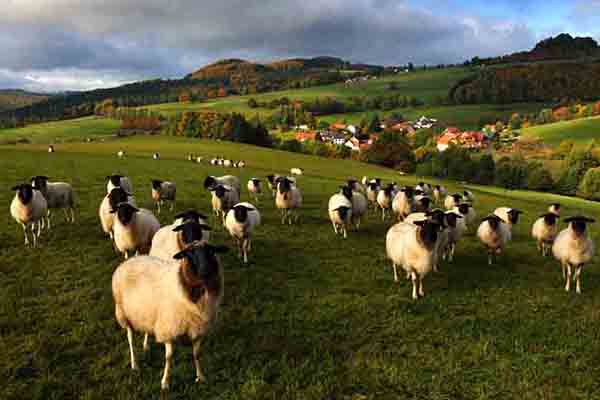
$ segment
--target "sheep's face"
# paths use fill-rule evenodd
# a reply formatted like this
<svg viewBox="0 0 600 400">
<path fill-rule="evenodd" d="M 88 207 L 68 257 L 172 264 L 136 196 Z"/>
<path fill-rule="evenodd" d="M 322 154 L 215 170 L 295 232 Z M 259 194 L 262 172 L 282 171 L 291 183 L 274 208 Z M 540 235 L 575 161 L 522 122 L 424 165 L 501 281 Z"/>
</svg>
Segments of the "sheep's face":
<svg viewBox="0 0 600 400">
<path fill-rule="evenodd" d="M 349 186 L 340 186 L 342 193 L 348 200 L 352 201 L 352 188 Z"/>
<path fill-rule="evenodd" d="M 414 195 L 419 196 L 425 195 L 424 194 L 424 192 L 420 189 L 415 189 L 414 191 Z"/>
<path fill-rule="evenodd" d="M 378 186 L 377 183 L 373 182 L 372 182 L 368 184 L 368 187 L 370 191 L 376 192 L 378 190 Z"/>
<path fill-rule="evenodd" d="M 462 195 L 457 193 L 451 196 L 453 199 L 455 203 L 460 203 L 462 199 Z"/>
<path fill-rule="evenodd" d="M 45 176 L 34 176 L 36 177 L 32 177 L 31 182 L 32 186 L 37 189 L 42 191 L 46 189 L 47 189 L 47 182 L 49 178 Z"/>
<path fill-rule="evenodd" d="M 416 194 L 416 192 L 413 187 L 409 186 L 406 187 L 401 190 L 405 193 L 406 197 L 410 199 L 411 198 Z"/>
<path fill-rule="evenodd" d="M 204 184 L 204 188 L 206 189 L 210 189 L 214 188 L 217 184 L 217 183 L 216 179 L 212 176 L 209 176 L 205 179 Z"/>
<path fill-rule="evenodd" d="M 469 211 L 470 205 L 466 203 L 462 203 L 458 205 L 458 209 L 461 214 L 463 215 L 467 215 Z"/>
<path fill-rule="evenodd" d="M 463 192 L 464 196 L 466 197 L 470 197 L 470 192 L 466 190 L 464 191 Z"/>
<path fill-rule="evenodd" d="M 514 224 L 518 223 L 519 215 L 522 214 L 522 211 L 515 209 L 511 209 L 507 212 L 509 220 L 510 224 Z"/>
<path fill-rule="evenodd" d="M 161 189 L 161 184 L 162 186 L 163 181 L 154 179 L 154 180 L 150 181 L 152 182 L 152 188 L 157 191 Z"/>
<path fill-rule="evenodd" d="M 385 193 L 386 197 L 392 197 L 392 194 L 394 190 L 394 186 L 393 184 L 389 184 L 386 188 L 383 189 L 384 193 Z"/>
<path fill-rule="evenodd" d="M 487 221 L 490 226 L 492 230 L 496 231 L 501 223 L 504 223 L 504 221 L 499 217 L 495 215 L 491 215 L 481 220 L 483 221 Z"/>
<path fill-rule="evenodd" d="M 541 216 L 542 217 L 543 217 L 546 224 L 550 226 L 554 226 L 555 225 L 558 218 L 558 217 L 556 214 L 552 213 L 547 213 Z"/>
<path fill-rule="evenodd" d="M 113 175 L 107 176 L 107 179 L 115 186 L 121 186 L 121 178 L 124 176 L 115 174 L 116 175 Z"/>
<path fill-rule="evenodd" d="M 445 217 L 446 217 L 445 213 L 441 210 L 437 209 L 437 210 L 430 211 L 425 214 L 431 221 L 441 226 L 445 226 Z"/>
<path fill-rule="evenodd" d="M 217 185 L 213 190 L 216 196 L 221 199 L 225 196 L 226 193 L 230 191 L 229 189 L 222 185 Z"/>
<path fill-rule="evenodd" d="M 347 221 L 349 214 L 350 208 L 346 206 L 341 206 L 333 211 L 338 211 L 339 216 L 342 221 Z"/>
<path fill-rule="evenodd" d="M 260 179 L 256 178 L 252 178 L 251 180 L 255 188 L 259 188 L 260 186 L 260 181 L 261 183 Z"/>
<path fill-rule="evenodd" d="M 242 205 L 238 205 L 233 208 L 233 209 L 235 220 L 240 223 L 245 223 L 248 217 L 248 212 L 252 210 L 252 209 Z"/>
<path fill-rule="evenodd" d="M 128 203 L 120 203 L 116 211 L 117 217 L 122 224 L 126 225 L 130 224 L 134 216 L 139 210 Z M 113 209 L 112 213 L 116 212 Z"/>
<path fill-rule="evenodd" d="M 271 185 L 274 185 L 276 180 L 276 179 L 275 175 L 271 174 L 269 175 L 266 176 L 266 177 L 268 181 Z"/>
<path fill-rule="evenodd" d="M 178 214 L 173 218 L 177 219 L 181 219 L 184 223 L 188 221 L 199 222 L 200 219 L 206 220 L 207 218 L 206 216 L 194 210 L 188 210 L 184 212 Z"/>
<path fill-rule="evenodd" d="M 424 197 L 420 199 L 419 202 L 422 208 L 425 210 L 429 209 L 429 208 L 431 201 L 432 200 L 427 197 Z"/>
<path fill-rule="evenodd" d="M 420 228 L 417 233 L 422 241 L 426 247 L 430 249 L 434 246 L 437 241 L 439 234 L 443 227 L 437 223 L 429 220 L 422 221 L 416 221 L 415 224 Z"/>
<path fill-rule="evenodd" d="M 202 240 L 203 236 L 203 231 L 209 231 L 212 229 L 210 227 L 204 224 L 200 224 L 195 221 L 188 221 L 173 229 L 174 232 L 181 232 L 182 242 L 186 245 L 192 244 L 193 242 Z"/>
<path fill-rule="evenodd" d="M 228 250 L 226 247 L 218 246 L 214 246 L 207 244 L 188 247 L 188 248 L 174 255 L 174 259 L 186 259 L 190 266 L 191 271 L 197 279 L 203 282 L 205 287 L 210 290 L 210 289 L 217 289 L 218 282 L 215 278 L 219 272 L 219 263 L 216 257 L 218 253 L 222 253 Z"/>
<path fill-rule="evenodd" d="M 441 189 L 440 185 L 435 185 L 435 190 L 440 191 Z"/>
<path fill-rule="evenodd" d="M 278 185 L 278 189 L 281 194 L 283 194 L 289 192 L 291 189 L 291 182 L 290 180 L 286 178 L 283 178 L 279 180 Z"/>
<path fill-rule="evenodd" d="M 110 194 L 108 195 L 109 199 L 109 203 L 111 208 L 111 211 L 115 211 L 117 210 L 120 203 L 126 203 L 128 199 L 128 195 L 122 188 L 118 187 L 111 190 Z"/>
<path fill-rule="evenodd" d="M 445 220 L 448 226 L 452 228 L 455 228 L 457 223 L 457 221 L 459 218 L 463 218 L 462 216 L 456 213 L 451 212 L 446 214 L 445 215 Z"/>
<path fill-rule="evenodd" d="M 582 236 L 585 233 L 586 229 L 586 224 L 589 223 L 593 223 L 596 221 L 593 219 L 581 216 L 575 216 L 577 217 L 572 217 L 565 219 L 565 222 L 569 223 L 571 228 L 578 236 Z"/>
<path fill-rule="evenodd" d="M 17 192 L 17 196 L 19 199 L 21 203 L 25 204 L 25 205 L 30 203 L 33 197 L 33 187 L 29 184 L 19 184 L 11 189 Z"/>
</svg>

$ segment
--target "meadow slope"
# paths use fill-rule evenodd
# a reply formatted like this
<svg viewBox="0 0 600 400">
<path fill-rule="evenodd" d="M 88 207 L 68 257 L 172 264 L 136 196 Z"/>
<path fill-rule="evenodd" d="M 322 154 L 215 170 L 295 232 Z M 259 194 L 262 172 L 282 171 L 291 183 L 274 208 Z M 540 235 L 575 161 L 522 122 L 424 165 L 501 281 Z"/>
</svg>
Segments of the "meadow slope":
<svg viewBox="0 0 600 400">
<path fill-rule="evenodd" d="M 400 177 L 392 171 L 350 161 L 323 159 L 227 143 L 139 137 L 103 143 L 68 143 L 57 147 L 57 153 L 48 154 L 42 145 L 0 146 L 0 202 L 6 206 L 0 217 L 0 371 L 5 399 L 56 399 L 157 398 L 164 357 L 163 347 L 153 344 L 150 353 L 141 355 L 141 336 L 136 336 L 141 372 L 130 371 L 126 338 L 115 322 L 110 284 L 112 272 L 120 262 L 100 228 L 96 211 L 105 192 L 105 176 L 119 171 L 131 175 L 139 205 L 151 207 L 150 178 L 170 178 L 178 182 L 178 210 L 194 207 L 209 214 L 209 195 L 201 187 L 207 174 L 237 173 L 244 180 L 301 165 L 307 173 L 298 180 L 305 199 L 300 226 L 282 226 L 268 194 L 259 206 L 265 219 L 256 236 L 249 267 L 242 266 L 233 251 L 221 258 L 225 269 L 225 298 L 217 330 L 203 343 L 201 361 L 209 383 L 194 385 L 190 347 L 176 345 L 169 398 L 248 399 L 326 399 L 591 398 L 596 396 L 600 370 L 600 338 L 597 327 L 600 304 L 600 271 L 595 262 L 583 271 L 583 296 L 563 292 L 560 269 L 554 260 L 539 257 L 528 235 L 532 221 L 553 201 L 562 201 L 565 215 L 580 213 L 597 216 L 600 206 L 581 200 L 528 192 L 511 192 L 489 187 L 473 187 L 480 217 L 501 205 L 510 205 L 526 211 L 505 257 L 495 266 L 486 266 L 486 254 L 471 235 L 458 245 L 455 265 L 443 265 L 440 273 L 428 276 L 425 282 L 426 298 L 416 303 L 411 300 L 409 282 L 393 283 L 390 265 L 384 254 L 384 235 L 390 224 L 372 214 L 359 232 L 352 232 L 346 241 L 334 237 L 326 212 L 327 199 L 348 176 L 378 176 L 404 184 L 415 183 L 414 177 Z M 37 173 L 74 183 L 80 208 L 77 224 L 67 225 L 55 216 L 56 229 L 43 235 L 40 249 L 23 248 L 21 230 L 11 219 L 7 208 L 13 195 L 9 188 Z M 248 169 L 228 170 L 183 161 L 187 152 L 247 160 Z M 216 227 L 215 243 L 232 245 L 224 231 Z M 121 161 L 113 155 L 121 148 L 129 155 Z M 161 223 L 170 223 L 173 213 L 162 213 Z M 157 163 L 149 155 L 158 150 L 163 158 Z M 596 243 L 600 237 L 598 227 L 591 227 Z"/>
<path fill-rule="evenodd" d="M 572 140 L 577 145 L 584 145 L 588 144 L 595 139 L 600 139 L 600 117 L 590 117 L 588 118 L 579 119 L 568 121 L 563 121 L 555 123 L 536 126 L 520 130 L 522 135 L 528 137 L 539 137 L 547 144 L 553 146 L 558 146 L 564 140 Z"/>
</svg>

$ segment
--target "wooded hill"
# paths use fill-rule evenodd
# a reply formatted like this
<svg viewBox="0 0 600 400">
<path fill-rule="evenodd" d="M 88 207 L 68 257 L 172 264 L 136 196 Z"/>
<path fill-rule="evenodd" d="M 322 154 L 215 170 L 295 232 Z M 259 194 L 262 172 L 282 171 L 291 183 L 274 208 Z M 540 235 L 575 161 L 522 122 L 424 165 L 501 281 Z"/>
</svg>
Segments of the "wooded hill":
<svg viewBox="0 0 600 400">
<path fill-rule="evenodd" d="M 32 93 L 17 89 L 0 89 L 0 111 L 10 110 L 22 107 L 38 102 L 48 99 L 47 95 Z"/>
</svg>

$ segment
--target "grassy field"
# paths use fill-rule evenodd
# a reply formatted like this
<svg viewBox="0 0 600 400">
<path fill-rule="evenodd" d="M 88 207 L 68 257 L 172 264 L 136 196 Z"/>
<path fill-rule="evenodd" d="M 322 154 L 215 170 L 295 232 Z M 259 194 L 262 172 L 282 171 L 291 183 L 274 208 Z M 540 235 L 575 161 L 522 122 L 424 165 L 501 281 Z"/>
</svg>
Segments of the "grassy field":
<svg viewBox="0 0 600 400">
<path fill-rule="evenodd" d="M 105 175 L 121 171 L 132 177 L 139 205 L 151 208 L 150 178 L 174 179 L 178 185 L 178 210 L 193 207 L 209 214 L 209 195 L 201 187 L 206 174 L 238 173 L 243 180 L 302 165 L 307 173 L 298 180 L 305 200 L 300 226 L 282 227 L 269 195 L 259 204 L 264 221 L 257 233 L 249 267 L 242 267 L 233 251 L 221 258 L 225 269 L 225 297 L 218 329 L 203 343 L 201 361 L 209 383 L 194 385 L 190 347 L 176 345 L 170 398 L 245 399 L 414 399 L 591 398 L 597 396 L 600 354 L 597 324 L 600 306 L 600 274 L 594 262 L 583 273 L 583 295 L 567 294 L 562 288 L 560 269 L 554 260 L 539 257 L 528 235 L 531 224 L 550 202 L 562 201 L 565 215 L 580 213 L 596 216 L 600 206 L 581 200 L 528 192 L 510 192 L 490 187 L 473 187 L 479 216 L 505 204 L 525 210 L 506 255 L 497 266 L 487 266 L 485 252 L 471 235 L 458 245 L 456 262 L 425 278 L 426 298 L 416 303 L 411 300 L 409 282 L 393 283 L 390 265 L 384 254 L 385 233 L 390 225 L 373 216 L 345 241 L 334 236 L 326 214 L 327 199 L 348 176 L 370 175 L 414 184 L 414 177 L 398 177 L 395 172 L 349 161 L 323 159 L 227 143 L 138 137 L 103 143 L 68 143 L 57 147 L 57 153 L 47 154 L 43 146 L 0 146 L 1 185 L 0 200 L 6 207 L 0 218 L 0 352 L 0 375 L 3 379 L 2 399 L 59 399 L 158 398 L 164 349 L 154 343 L 149 354 L 141 355 L 141 335 L 136 337 L 141 372 L 133 373 L 128 366 L 128 351 L 125 333 L 116 325 L 110 285 L 112 272 L 120 262 L 100 228 L 96 211 L 105 192 Z M 7 209 L 13 195 L 9 188 L 37 173 L 74 183 L 80 207 L 77 224 L 67 225 L 55 216 L 55 230 L 44 234 L 39 249 L 23 248 L 21 230 L 12 220 Z M 227 170 L 183 161 L 188 152 L 245 159 L 250 167 L 242 170 Z M 214 231 L 215 243 L 232 245 L 222 228 Z M 172 222 L 172 212 L 159 216 L 163 225 Z M 129 156 L 119 161 L 113 154 L 123 148 Z M 152 151 L 161 151 L 161 161 L 151 160 Z M 595 239 L 599 239 L 598 227 L 591 228 Z"/>
<path fill-rule="evenodd" d="M 33 143 L 57 143 L 74 140 L 81 140 L 85 138 L 98 138 L 116 133 L 120 125 L 119 121 L 110 119 L 94 117 L 83 118 L 30 125 L 22 128 L 0 130 L 0 144 L 4 143 L 13 142 L 20 139 L 26 139 Z"/>
<path fill-rule="evenodd" d="M 594 139 L 600 139 L 600 117 L 592 117 L 588 118 L 560 122 L 532 127 L 521 130 L 522 135 L 530 137 L 539 137 L 543 139 L 546 144 L 553 146 L 557 146 L 564 140 L 572 140 L 578 145 L 585 145 Z"/>
</svg>

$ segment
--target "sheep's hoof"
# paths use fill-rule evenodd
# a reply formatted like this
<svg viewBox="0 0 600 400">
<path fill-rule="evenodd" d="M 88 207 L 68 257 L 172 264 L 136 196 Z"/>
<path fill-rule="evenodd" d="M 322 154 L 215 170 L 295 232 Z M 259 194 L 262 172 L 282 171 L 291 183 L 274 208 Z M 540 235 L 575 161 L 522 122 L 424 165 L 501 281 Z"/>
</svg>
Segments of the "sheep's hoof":
<svg viewBox="0 0 600 400">
<path fill-rule="evenodd" d="M 197 377 L 196 376 L 195 383 L 202 384 L 206 382 L 206 379 L 204 375 L 201 375 Z"/>
</svg>

